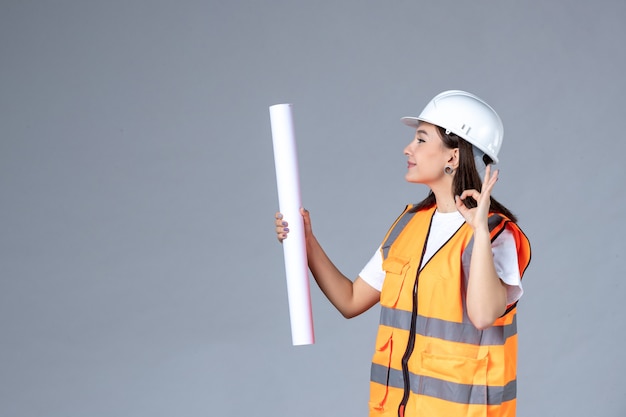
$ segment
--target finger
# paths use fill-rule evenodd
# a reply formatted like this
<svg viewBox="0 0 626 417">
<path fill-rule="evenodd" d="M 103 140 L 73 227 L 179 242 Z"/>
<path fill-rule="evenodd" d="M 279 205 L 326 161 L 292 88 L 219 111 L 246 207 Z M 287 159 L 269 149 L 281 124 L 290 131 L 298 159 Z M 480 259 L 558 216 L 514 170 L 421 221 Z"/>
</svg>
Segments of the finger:
<svg viewBox="0 0 626 417">
<path fill-rule="evenodd" d="M 488 193 L 490 194 L 498 179 L 499 170 L 495 170 L 492 175 L 488 180 L 487 182 L 487 178 L 484 185 L 483 183 L 483 187 L 482 192 L 484 193 Z"/>
<path fill-rule="evenodd" d="M 499 178 L 499 170 L 494 170 L 493 174 L 491 178 L 490 183 L 493 185 L 491 186 L 495 185 L 495 184 Z"/>
<path fill-rule="evenodd" d="M 284 220 L 280 219 L 278 219 L 275 221 L 275 225 L 278 227 L 279 226 L 288 226 L 288 222 Z"/>
<path fill-rule="evenodd" d="M 491 179 L 491 166 L 492 165 L 488 164 L 485 169 L 485 171 L 482 183 L 481 190 L 484 190 L 488 185 Z"/>
<path fill-rule="evenodd" d="M 288 237 L 289 229 L 286 227 L 276 227 L 276 233 L 277 239 L 281 242 Z"/>
<path fill-rule="evenodd" d="M 498 169 L 492 171 L 491 165 L 488 165 L 486 169 L 483 184 L 487 184 L 491 182 L 498 177 L 499 170 L 496 170 Z"/>
<path fill-rule="evenodd" d="M 459 196 L 462 201 L 468 197 L 471 197 L 475 199 L 477 201 L 480 196 L 480 192 L 474 189 L 470 189 L 468 190 L 464 190 L 460 196 Z"/>
<path fill-rule="evenodd" d="M 276 212 L 275 217 L 275 225 L 278 226 L 287 226 L 287 222 L 283 220 L 283 216 L 282 213 L 278 212 Z"/>
</svg>

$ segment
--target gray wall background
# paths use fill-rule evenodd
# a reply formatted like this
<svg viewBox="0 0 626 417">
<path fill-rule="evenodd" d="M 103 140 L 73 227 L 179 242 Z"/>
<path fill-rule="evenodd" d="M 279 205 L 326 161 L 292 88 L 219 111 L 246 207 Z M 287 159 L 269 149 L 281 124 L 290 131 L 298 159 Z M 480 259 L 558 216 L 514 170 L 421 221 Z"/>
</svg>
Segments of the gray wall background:
<svg viewBox="0 0 626 417">
<path fill-rule="evenodd" d="M 486 99 L 500 112 L 506 127 L 496 197 L 517 212 L 534 250 L 520 309 L 519 416 L 623 416 L 626 411 L 623 344 L 625 326 L 624 299 L 624 156 L 626 3 L 622 1 L 367 1 L 317 2 L 289 1 L 1 1 L 0 11 L 0 416 L 92 417 L 129 416 L 361 416 L 367 413 L 369 365 L 377 324 L 378 308 L 350 321 L 342 319 L 313 284 L 312 294 L 317 344 L 304 347 L 291 346 L 282 250 L 274 237 L 272 220 L 277 204 L 268 105 L 294 102 L 304 204 L 312 213 L 315 232 L 336 264 L 349 276 L 355 277 L 405 203 L 421 200 L 427 190 L 404 182 L 405 160 L 401 152 L 413 133 L 398 121 L 401 116 L 417 114 L 433 95 L 448 88 L 467 89 Z"/>
</svg>

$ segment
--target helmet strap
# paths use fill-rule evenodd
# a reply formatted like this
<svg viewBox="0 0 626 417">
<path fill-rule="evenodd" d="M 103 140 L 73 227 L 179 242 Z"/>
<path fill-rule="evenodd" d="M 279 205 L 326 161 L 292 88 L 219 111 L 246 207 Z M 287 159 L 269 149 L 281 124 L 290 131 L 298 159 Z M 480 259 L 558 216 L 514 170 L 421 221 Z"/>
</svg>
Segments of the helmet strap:
<svg viewBox="0 0 626 417">
<path fill-rule="evenodd" d="M 483 178 L 484 180 L 484 173 L 486 168 L 485 159 L 485 153 L 481 150 L 476 147 L 477 146 L 472 146 L 472 148 L 474 155 L 474 160 L 476 169 L 482 181 Z"/>
</svg>

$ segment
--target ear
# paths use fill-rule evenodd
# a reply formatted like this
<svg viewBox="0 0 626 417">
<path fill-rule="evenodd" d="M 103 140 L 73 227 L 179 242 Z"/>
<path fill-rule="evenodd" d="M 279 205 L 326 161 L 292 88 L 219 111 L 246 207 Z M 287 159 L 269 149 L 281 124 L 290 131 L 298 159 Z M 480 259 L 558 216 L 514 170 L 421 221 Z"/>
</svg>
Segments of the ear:
<svg viewBox="0 0 626 417">
<path fill-rule="evenodd" d="M 455 170 L 458 168 L 459 164 L 459 148 L 454 148 L 449 150 L 450 151 L 449 155 L 448 164 L 452 166 Z"/>
</svg>

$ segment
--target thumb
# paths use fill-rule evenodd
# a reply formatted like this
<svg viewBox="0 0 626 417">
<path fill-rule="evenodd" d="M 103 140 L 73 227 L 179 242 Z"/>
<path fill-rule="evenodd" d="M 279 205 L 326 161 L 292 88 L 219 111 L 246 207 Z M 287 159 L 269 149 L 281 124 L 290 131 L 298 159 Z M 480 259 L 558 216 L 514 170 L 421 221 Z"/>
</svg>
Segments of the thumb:
<svg viewBox="0 0 626 417">
<path fill-rule="evenodd" d="M 455 205 L 457 209 L 461 214 L 464 218 L 468 218 L 466 217 L 469 212 L 469 210 L 465 205 L 463 201 L 460 196 L 457 195 L 454 197 L 455 201 Z"/>
<path fill-rule="evenodd" d="M 308 210 L 307 210 L 303 207 L 301 207 L 300 210 L 303 220 L 305 231 L 310 231 L 311 229 L 311 225 L 310 214 Z"/>
<path fill-rule="evenodd" d="M 454 197 L 456 207 L 459 212 L 463 213 L 464 212 L 462 211 L 467 209 L 465 205 L 461 199 L 460 196 L 456 195 Z"/>
</svg>

